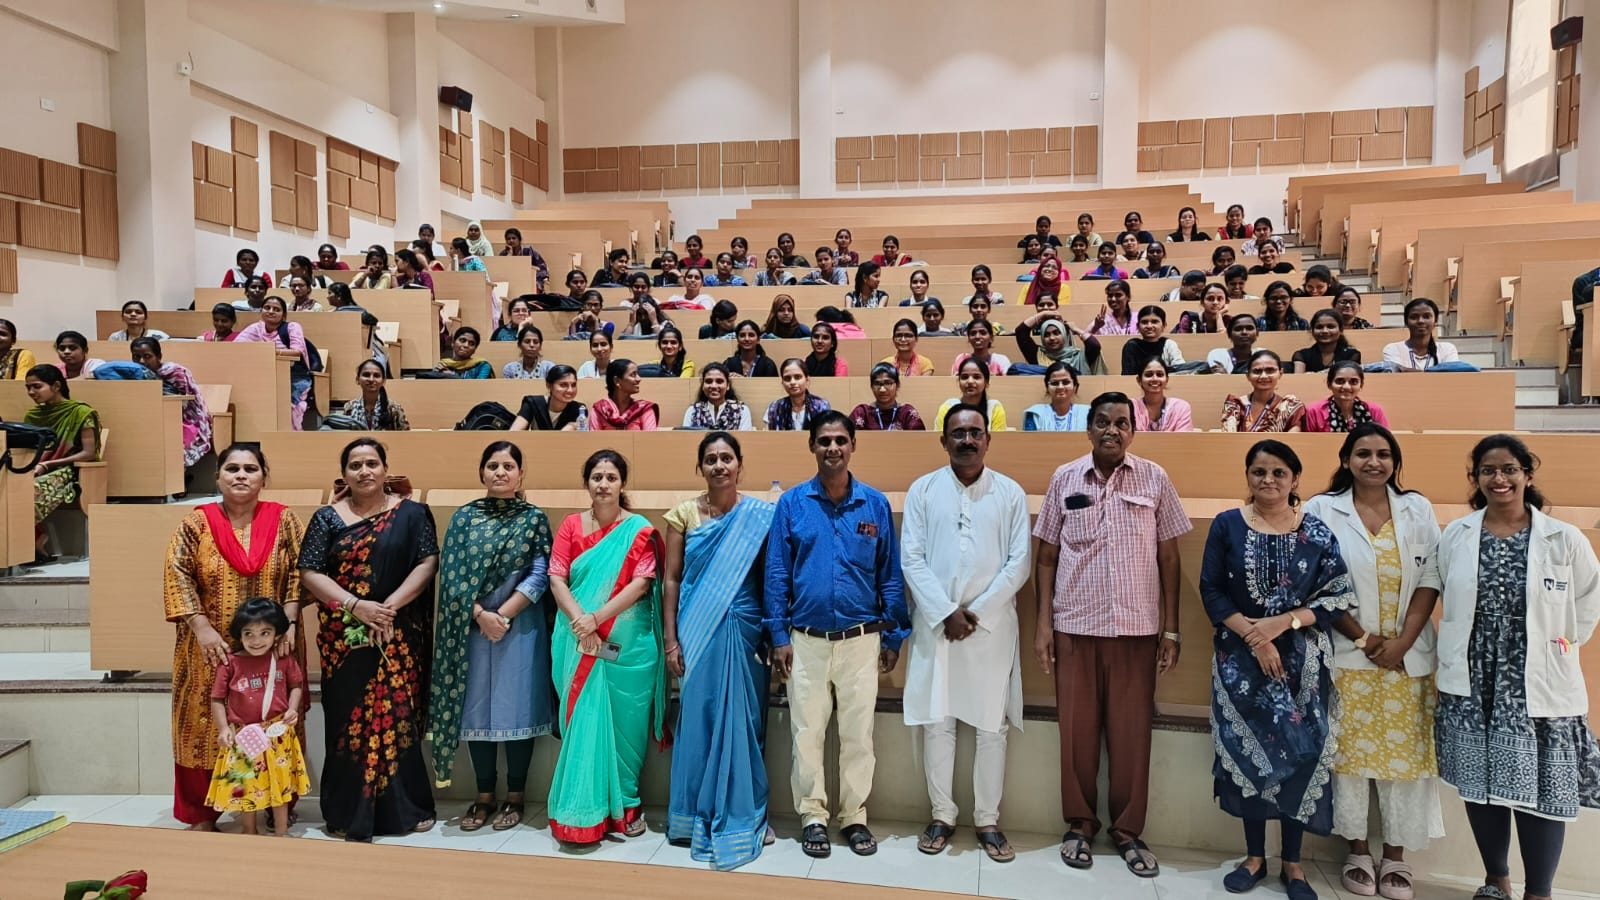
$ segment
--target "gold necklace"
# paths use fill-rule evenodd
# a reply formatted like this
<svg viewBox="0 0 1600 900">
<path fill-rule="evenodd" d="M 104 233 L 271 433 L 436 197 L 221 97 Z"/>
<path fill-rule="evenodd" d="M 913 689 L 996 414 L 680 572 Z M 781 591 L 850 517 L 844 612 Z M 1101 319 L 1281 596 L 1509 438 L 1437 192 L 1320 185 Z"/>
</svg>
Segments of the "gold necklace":
<svg viewBox="0 0 1600 900">
<path fill-rule="evenodd" d="M 1264 524 L 1273 529 L 1283 533 L 1291 532 L 1298 523 L 1299 509 L 1294 506 L 1288 507 L 1291 517 L 1291 524 L 1286 528 L 1279 525 L 1260 513 L 1259 508 L 1252 502 L 1247 508 L 1246 516 L 1250 524 L 1258 526 Z"/>
</svg>

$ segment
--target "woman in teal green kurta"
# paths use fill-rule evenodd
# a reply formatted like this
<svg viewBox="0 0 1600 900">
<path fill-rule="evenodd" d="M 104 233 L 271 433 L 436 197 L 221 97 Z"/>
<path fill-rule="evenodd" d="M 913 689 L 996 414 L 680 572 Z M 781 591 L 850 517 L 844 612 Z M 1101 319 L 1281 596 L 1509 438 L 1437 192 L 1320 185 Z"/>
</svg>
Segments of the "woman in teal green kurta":
<svg viewBox="0 0 1600 900">
<path fill-rule="evenodd" d="M 553 836 L 568 844 L 593 844 L 617 830 L 632 838 L 645 833 L 637 782 L 651 735 L 660 740 L 666 695 L 659 632 L 658 535 L 644 518 L 625 509 L 626 460 L 614 451 L 601 449 L 586 460 L 583 473 L 592 504 L 590 511 L 567 517 L 557 531 L 550 562 L 551 590 L 560 611 L 552 639 L 552 669 L 559 700 L 557 714 L 563 741 L 547 803 Z M 615 646 L 616 660 L 599 657 Z"/>
</svg>

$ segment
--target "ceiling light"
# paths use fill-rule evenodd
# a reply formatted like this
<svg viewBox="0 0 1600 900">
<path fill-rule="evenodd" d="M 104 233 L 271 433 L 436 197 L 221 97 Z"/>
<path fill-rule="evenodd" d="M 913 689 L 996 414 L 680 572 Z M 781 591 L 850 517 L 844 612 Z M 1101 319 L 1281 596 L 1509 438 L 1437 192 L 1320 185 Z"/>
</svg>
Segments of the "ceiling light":
<svg viewBox="0 0 1600 900">
<path fill-rule="evenodd" d="M 521 14 L 516 13 L 512 13 L 504 17 L 511 20 L 521 19 Z"/>
<path fill-rule="evenodd" d="M 434 10 L 439 11 L 443 11 L 445 6 L 443 2 L 434 2 L 432 5 Z"/>
</svg>

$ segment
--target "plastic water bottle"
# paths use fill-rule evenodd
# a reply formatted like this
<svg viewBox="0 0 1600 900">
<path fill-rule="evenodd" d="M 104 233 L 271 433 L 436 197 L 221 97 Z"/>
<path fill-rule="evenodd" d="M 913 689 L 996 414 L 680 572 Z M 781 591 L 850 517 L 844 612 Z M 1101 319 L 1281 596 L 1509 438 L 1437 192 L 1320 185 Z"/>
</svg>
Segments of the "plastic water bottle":
<svg viewBox="0 0 1600 900">
<path fill-rule="evenodd" d="M 766 499 L 769 503 L 776 504 L 779 500 L 783 492 L 783 489 L 779 480 L 773 480 Z"/>
</svg>

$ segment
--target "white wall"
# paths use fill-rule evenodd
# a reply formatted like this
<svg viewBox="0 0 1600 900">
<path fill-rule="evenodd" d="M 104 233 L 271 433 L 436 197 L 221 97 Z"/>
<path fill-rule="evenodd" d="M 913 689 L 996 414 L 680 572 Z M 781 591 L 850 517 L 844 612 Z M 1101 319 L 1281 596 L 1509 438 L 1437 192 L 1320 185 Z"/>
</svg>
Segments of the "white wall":
<svg viewBox="0 0 1600 900">
<path fill-rule="evenodd" d="M 71 0 L 65 3 L 58 0 L 0 0 L 0 7 L 75 37 L 81 41 L 114 51 L 118 48 L 116 0 Z"/>
<path fill-rule="evenodd" d="M 1467 68 L 1477 66 L 1480 70 L 1480 86 L 1485 86 L 1505 74 L 1507 32 L 1509 21 L 1510 0 L 1471 0 L 1470 56 Z"/>
<path fill-rule="evenodd" d="M 796 32 L 795 0 L 751 0 L 737 4 L 721 0 L 674 0 L 670 2 L 629 2 L 626 25 L 562 29 L 563 90 L 562 103 L 563 146 L 582 147 L 795 138 Z"/>
<path fill-rule="evenodd" d="M 78 164 L 76 125 L 80 121 L 104 128 L 112 128 L 109 87 L 109 55 L 105 50 L 4 10 L 0 10 L 0 60 L 4 61 L 6 88 L 0 92 L 0 118 L 7 126 L 0 145 L 64 163 Z M 63 303 L 66 298 L 94 299 L 93 308 L 117 305 L 115 263 L 19 247 L 19 294 L 0 296 L 0 315 L 15 321 L 25 338 L 51 337 L 60 329 L 85 327 L 78 303 Z M 40 109 L 41 96 L 55 103 L 53 113 Z M 80 22 L 67 24 L 94 25 L 87 16 Z M 110 33 L 115 36 L 115 19 L 110 19 Z"/>
<path fill-rule="evenodd" d="M 1039 127 L 1099 123 L 1101 102 L 1089 100 L 1089 93 L 1102 91 L 1104 22 L 1099 3 L 1074 2 L 1068 5 L 1007 3 L 938 4 L 934 9 L 921 0 L 878 0 L 868 3 L 834 0 L 833 92 L 835 136 Z"/>
<path fill-rule="evenodd" d="M 192 140 L 224 150 L 231 149 L 231 117 L 237 115 L 257 124 L 260 141 L 260 177 L 258 183 L 261 230 L 255 234 L 194 221 L 197 286 L 219 286 L 226 271 L 233 266 L 237 250 L 248 246 L 256 250 L 262 260 L 261 270 L 273 273 L 286 266 L 293 255 L 305 255 L 315 260 L 317 246 L 327 241 L 349 253 L 374 243 L 390 244 L 397 230 L 352 211 L 350 239 L 333 239 L 327 234 L 326 138 L 318 132 L 194 85 L 191 90 Z M 268 132 L 274 130 L 311 143 L 318 149 L 318 229 L 314 231 L 291 228 L 271 222 L 271 193 Z"/>
<path fill-rule="evenodd" d="M 1433 0 L 1345 0 L 1336 4 L 1315 0 L 1282 0 L 1263 6 L 1243 6 L 1223 0 L 1199 0 L 1195 2 L 1159 3 L 1158 18 L 1150 27 L 1142 121 L 1434 104 Z"/>
<path fill-rule="evenodd" d="M 491 28 L 487 30 L 527 40 L 525 49 L 509 38 L 487 39 L 471 30 L 450 29 L 451 37 L 441 27 L 438 42 L 438 76 L 441 84 L 462 87 L 473 94 L 473 140 L 477 141 L 479 121 L 508 131 L 512 128 L 533 136 L 537 121 L 544 117 L 545 105 L 527 86 L 533 80 L 532 28 Z M 483 192 L 481 163 L 473 159 L 474 193 L 470 194 L 445 186 L 440 188 L 440 203 L 443 214 L 465 220 L 512 217 L 516 208 L 511 202 L 508 170 L 506 194 L 498 196 Z M 439 105 L 439 125 L 454 128 L 454 111 Z M 543 199 L 543 192 L 526 187 L 524 207 L 532 207 Z M 478 49 L 476 54 L 455 41 L 463 37 Z M 480 155 L 480 147 L 474 147 L 474 158 Z M 525 50 L 526 60 L 519 56 Z"/>
<path fill-rule="evenodd" d="M 384 110 L 390 107 L 388 71 L 386 61 L 386 40 L 385 15 L 285 0 L 263 3 L 258 0 L 189 0 L 190 21 L 226 35 L 340 90 Z"/>
</svg>

